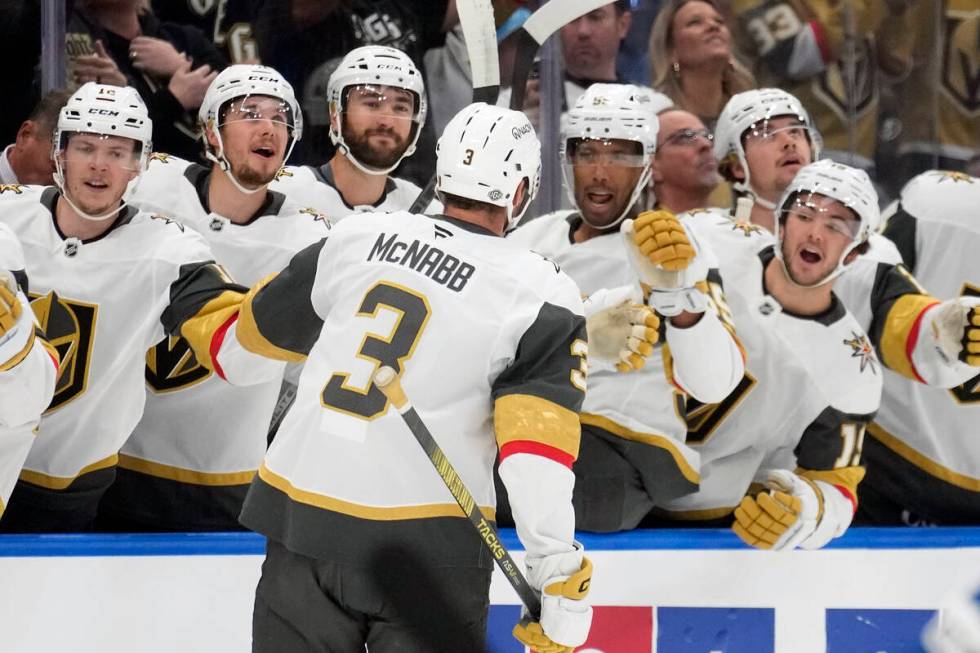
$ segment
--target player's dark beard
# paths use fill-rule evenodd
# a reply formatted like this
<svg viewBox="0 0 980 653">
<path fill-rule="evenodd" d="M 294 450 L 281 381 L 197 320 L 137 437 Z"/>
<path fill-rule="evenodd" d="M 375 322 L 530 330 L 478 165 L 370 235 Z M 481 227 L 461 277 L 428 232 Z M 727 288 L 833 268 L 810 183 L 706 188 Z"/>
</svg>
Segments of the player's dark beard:
<svg viewBox="0 0 980 653">
<path fill-rule="evenodd" d="M 373 168 L 382 169 L 388 168 L 395 164 L 408 147 L 408 143 L 403 139 L 392 129 L 368 129 L 361 135 L 357 135 L 344 124 L 342 131 L 343 138 L 352 156 L 365 165 Z M 390 136 L 395 142 L 395 146 L 389 150 L 381 150 L 370 145 L 368 140 L 372 135 L 383 134 Z"/>
<path fill-rule="evenodd" d="M 237 167 L 233 166 L 232 170 L 239 183 L 249 188 L 256 188 L 270 183 L 275 179 L 278 169 L 266 174 L 264 174 L 247 165 Z"/>
</svg>

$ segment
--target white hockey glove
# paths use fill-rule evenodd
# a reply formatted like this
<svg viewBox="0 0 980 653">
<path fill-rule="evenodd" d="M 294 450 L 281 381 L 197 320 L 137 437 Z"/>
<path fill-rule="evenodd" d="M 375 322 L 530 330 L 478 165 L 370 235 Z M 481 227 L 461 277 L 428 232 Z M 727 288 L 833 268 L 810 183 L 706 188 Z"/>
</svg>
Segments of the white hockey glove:
<svg viewBox="0 0 980 653">
<path fill-rule="evenodd" d="M 530 557 L 526 558 L 527 578 L 532 588 L 541 591 L 541 612 L 540 621 L 530 621 L 525 616 L 513 629 L 513 636 L 536 653 L 569 653 L 586 642 L 591 625 L 593 611 L 586 598 L 590 588 L 592 573 L 592 562 L 583 555 L 583 547 L 577 541 L 575 551 L 540 557 Z"/>
<path fill-rule="evenodd" d="M 622 223 L 621 230 L 630 260 L 645 290 L 650 289 L 648 304 L 665 317 L 675 316 L 682 312 L 703 313 L 707 306 L 707 297 L 695 287 L 698 282 L 705 280 L 708 270 L 697 242 L 673 213 L 663 210 L 642 212 L 635 220 L 627 220 Z"/>
<path fill-rule="evenodd" d="M 26 296 L 19 289 L 14 277 L 5 270 L 0 270 L 0 371 L 14 367 L 29 353 L 35 334 L 35 326 L 33 314 Z"/>
<path fill-rule="evenodd" d="M 980 297 L 959 297 L 943 302 L 933 310 L 932 325 L 932 334 L 939 349 L 945 359 L 951 361 L 957 359 L 972 366 L 980 366 Z"/>
<path fill-rule="evenodd" d="M 633 286 L 609 290 L 605 289 L 596 292 L 584 301 L 590 355 L 604 361 L 615 362 L 617 371 L 626 372 L 642 368 L 658 340 L 660 320 L 653 309 L 637 302 L 642 301 L 640 289 Z"/>
<path fill-rule="evenodd" d="M 755 478 L 770 490 L 753 496 L 745 496 L 735 511 L 735 521 L 731 529 L 747 544 L 760 549 L 789 550 L 795 548 L 818 549 L 845 532 L 853 517 L 853 505 L 836 487 L 822 481 L 804 478 L 788 470 L 764 470 Z"/>
</svg>

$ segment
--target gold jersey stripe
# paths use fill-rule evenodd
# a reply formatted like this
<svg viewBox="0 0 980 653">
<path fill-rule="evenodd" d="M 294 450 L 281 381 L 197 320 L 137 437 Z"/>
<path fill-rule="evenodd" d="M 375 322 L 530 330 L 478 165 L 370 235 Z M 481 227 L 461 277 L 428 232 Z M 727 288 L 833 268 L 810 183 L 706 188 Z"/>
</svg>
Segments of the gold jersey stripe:
<svg viewBox="0 0 980 653">
<path fill-rule="evenodd" d="M 8 371 L 18 365 L 27 357 L 34 345 L 36 337 L 36 332 L 33 328 L 24 347 L 5 362 L 0 363 L 0 372 Z"/>
<path fill-rule="evenodd" d="M 290 499 L 296 502 L 362 519 L 377 521 L 385 521 L 447 517 L 467 517 L 457 503 L 415 505 L 411 506 L 383 507 L 363 505 L 296 488 L 289 480 L 276 474 L 267 468 L 264 463 L 258 470 L 259 477 L 267 484 L 286 494 Z M 495 508 L 480 506 L 480 512 L 488 520 L 495 521 Z"/>
<path fill-rule="evenodd" d="M 923 310 L 939 302 L 934 297 L 923 295 L 904 295 L 897 300 L 888 312 L 881 338 L 880 347 L 884 364 L 896 372 L 913 380 L 920 380 L 912 364 L 910 355 L 907 351 L 907 342 L 914 327 L 918 324 L 920 329 L 924 326 L 917 321 Z"/>
<path fill-rule="evenodd" d="M 278 360 L 283 360 L 289 362 L 302 362 L 306 359 L 305 355 L 279 347 L 268 340 L 261 332 L 256 322 L 252 308 L 252 303 L 257 293 L 275 278 L 278 273 L 273 273 L 261 280 L 250 289 L 243 299 L 237 327 L 237 334 L 239 341 L 245 349 L 253 353 Z"/>
<path fill-rule="evenodd" d="M 653 511 L 655 514 L 679 521 L 703 521 L 720 519 L 730 515 L 734 512 L 735 507 L 721 507 L 708 509 L 677 511 L 673 511 L 656 508 Z"/>
<path fill-rule="evenodd" d="M 229 486 L 249 484 L 257 470 L 223 473 L 204 472 L 177 467 L 138 458 L 125 454 L 119 454 L 118 467 L 160 478 L 191 484 L 209 486 Z"/>
<path fill-rule="evenodd" d="M 26 469 L 22 470 L 19 477 L 23 481 L 46 488 L 56 490 L 63 490 L 73 483 L 76 479 L 86 474 L 103 469 L 114 467 L 118 462 L 118 455 L 114 454 L 106 458 L 91 464 L 81 469 L 75 476 L 69 477 L 60 477 L 48 475 L 43 473 Z"/>
<path fill-rule="evenodd" d="M 509 394 L 496 399 L 494 410 L 494 426 L 498 447 L 502 449 L 507 444 L 514 441 L 533 441 L 555 448 L 577 459 L 580 445 L 580 430 L 579 415 L 575 412 L 548 400 L 536 396 L 523 394 Z"/>
<path fill-rule="evenodd" d="M 858 466 L 849 466 L 830 470 L 814 470 L 799 468 L 795 472 L 803 478 L 813 481 L 822 481 L 834 485 L 842 486 L 848 489 L 855 500 L 858 500 L 858 486 L 865 476 L 866 471 L 864 467 Z"/>
<path fill-rule="evenodd" d="M 214 372 L 211 350 L 213 335 L 239 311 L 243 297 L 241 293 L 229 290 L 223 292 L 208 302 L 199 310 L 195 316 L 185 321 L 181 328 L 180 333 L 191 347 L 199 363 L 208 369 Z"/>
<path fill-rule="evenodd" d="M 868 432 L 893 452 L 932 476 L 950 484 L 972 492 L 980 492 L 980 480 L 954 471 L 932 460 L 914 449 L 876 423 L 871 423 L 868 427 Z"/>
<path fill-rule="evenodd" d="M 594 414 L 584 413 L 581 416 L 581 423 L 586 425 L 595 426 L 624 439 L 641 443 L 662 449 L 669 453 L 674 460 L 677 467 L 686 480 L 696 485 L 700 483 L 700 473 L 694 469 L 683 455 L 675 443 L 669 437 L 650 433 L 641 433 L 630 429 L 606 417 Z"/>
</svg>

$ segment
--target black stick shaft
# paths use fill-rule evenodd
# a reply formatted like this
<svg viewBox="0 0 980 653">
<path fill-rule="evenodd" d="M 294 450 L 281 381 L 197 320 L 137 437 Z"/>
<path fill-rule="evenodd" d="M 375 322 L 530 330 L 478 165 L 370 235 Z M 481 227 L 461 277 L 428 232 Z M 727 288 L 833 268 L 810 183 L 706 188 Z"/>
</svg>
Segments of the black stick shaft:
<svg viewBox="0 0 980 653">
<path fill-rule="evenodd" d="M 416 439 L 422 447 L 438 473 L 455 499 L 478 532 L 482 540 L 535 621 L 539 619 L 541 606 L 537 593 L 532 590 L 527 581 L 503 544 L 494 525 L 485 519 L 474 499 L 414 408 L 409 406 L 401 415 Z"/>
</svg>

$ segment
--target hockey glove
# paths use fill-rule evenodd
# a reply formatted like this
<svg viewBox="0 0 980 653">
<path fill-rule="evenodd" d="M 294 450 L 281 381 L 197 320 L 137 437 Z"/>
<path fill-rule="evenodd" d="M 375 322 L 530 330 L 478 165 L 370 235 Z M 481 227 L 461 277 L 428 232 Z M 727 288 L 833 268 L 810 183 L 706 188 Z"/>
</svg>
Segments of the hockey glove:
<svg viewBox="0 0 980 653">
<path fill-rule="evenodd" d="M 789 550 L 798 546 L 808 549 L 820 548 L 832 539 L 842 534 L 850 524 L 853 514 L 853 505 L 836 487 L 824 482 L 807 479 L 787 470 L 766 470 L 759 479 L 770 491 L 744 497 L 735 511 L 735 521 L 731 529 L 747 544 L 760 549 Z"/>
<path fill-rule="evenodd" d="M 12 368 L 25 358 L 32 346 L 35 335 L 34 317 L 26 297 L 18 288 L 16 281 L 8 272 L 0 269 L 0 371 Z"/>
<path fill-rule="evenodd" d="M 5 271 L 0 271 L 0 338 L 3 338 L 8 332 L 12 332 L 22 313 L 22 307 L 18 297 L 18 289 L 15 281 L 11 275 Z"/>
<path fill-rule="evenodd" d="M 706 278 L 708 270 L 699 252 L 697 241 L 690 235 L 675 215 L 666 210 L 642 212 L 637 219 L 624 221 L 621 230 L 629 257 L 645 291 L 649 291 L 648 303 L 664 316 L 675 316 L 684 311 L 698 313 L 704 311 L 707 305 L 706 296 L 694 286 Z"/>
<path fill-rule="evenodd" d="M 980 366 L 980 297 L 958 297 L 943 302 L 932 310 L 932 333 L 936 346 L 946 361 L 959 360 L 973 366 Z"/>
<path fill-rule="evenodd" d="M 541 588 L 541 609 L 540 622 L 531 621 L 526 617 L 512 629 L 514 637 L 537 653 L 569 653 L 586 642 L 591 625 L 592 609 L 586 600 L 591 585 L 592 563 L 583 555 L 581 546 L 576 542 L 576 551 L 540 557 L 527 557 L 528 582 L 534 589 Z"/>
<path fill-rule="evenodd" d="M 652 308 L 634 302 L 639 299 L 639 290 L 635 288 L 623 288 L 612 290 L 599 290 L 584 301 L 590 354 L 601 360 L 615 361 L 617 371 L 624 372 L 641 369 L 645 364 L 646 357 L 652 354 L 659 337 L 658 330 L 661 322 Z"/>
</svg>

